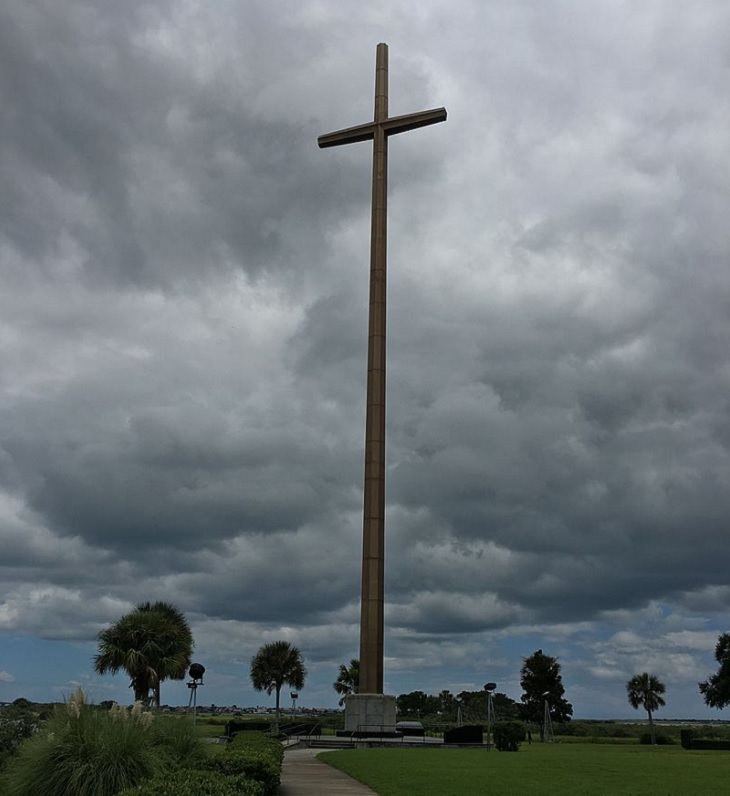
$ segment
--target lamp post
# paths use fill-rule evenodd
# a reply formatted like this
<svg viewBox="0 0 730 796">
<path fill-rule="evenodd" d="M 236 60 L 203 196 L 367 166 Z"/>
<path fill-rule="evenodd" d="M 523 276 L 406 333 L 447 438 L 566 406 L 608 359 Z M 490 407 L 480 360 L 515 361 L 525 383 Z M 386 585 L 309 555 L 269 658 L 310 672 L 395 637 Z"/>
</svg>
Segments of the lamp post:
<svg viewBox="0 0 730 796">
<path fill-rule="evenodd" d="M 550 712 L 550 706 L 547 698 L 550 696 L 550 690 L 543 693 L 544 703 L 543 728 L 543 742 L 549 743 L 554 741 L 554 737 Z"/>
<path fill-rule="evenodd" d="M 493 682 L 489 682 L 484 685 L 484 689 L 487 695 L 487 751 L 490 751 L 491 739 L 493 730 L 494 716 L 493 697 L 497 684 Z"/>
<path fill-rule="evenodd" d="M 198 686 L 203 685 L 203 676 L 205 672 L 205 668 L 202 664 L 196 663 L 190 665 L 189 676 L 191 679 L 187 684 L 188 689 L 190 689 L 190 695 L 188 709 L 189 711 L 192 705 L 193 719 L 194 726 L 196 722 L 197 694 L 197 690 Z"/>
</svg>

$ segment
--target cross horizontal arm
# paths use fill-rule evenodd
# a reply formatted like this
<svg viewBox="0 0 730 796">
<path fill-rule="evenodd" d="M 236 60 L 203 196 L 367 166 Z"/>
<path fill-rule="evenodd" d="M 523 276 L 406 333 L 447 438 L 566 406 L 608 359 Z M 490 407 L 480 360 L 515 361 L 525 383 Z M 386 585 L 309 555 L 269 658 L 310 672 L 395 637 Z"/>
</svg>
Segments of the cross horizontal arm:
<svg viewBox="0 0 730 796">
<path fill-rule="evenodd" d="M 324 148 L 341 145 L 359 142 L 373 139 L 375 126 L 373 121 L 365 124 L 352 127 L 319 136 L 317 140 L 320 148 Z"/>
<path fill-rule="evenodd" d="M 379 123 L 388 136 L 445 121 L 448 116 L 444 107 L 390 118 Z M 370 140 L 374 138 L 375 121 L 364 124 L 321 135 L 318 139 L 319 148 L 324 148 Z"/>
<path fill-rule="evenodd" d="M 389 118 L 381 123 L 386 135 L 391 135 L 445 121 L 447 117 L 447 113 L 445 108 L 440 108 Z"/>
</svg>

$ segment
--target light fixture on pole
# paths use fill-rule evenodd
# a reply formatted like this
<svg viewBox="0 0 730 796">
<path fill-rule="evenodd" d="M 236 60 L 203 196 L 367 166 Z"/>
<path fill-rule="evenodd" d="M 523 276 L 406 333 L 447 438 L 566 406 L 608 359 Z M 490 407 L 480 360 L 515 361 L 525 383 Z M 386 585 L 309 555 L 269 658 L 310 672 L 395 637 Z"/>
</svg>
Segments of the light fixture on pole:
<svg viewBox="0 0 730 796">
<path fill-rule="evenodd" d="M 544 704 L 543 727 L 542 740 L 546 743 L 550 743 L 554 741 L 554 737 L 548 697 L 550 696 L 550 691 L 543 692 Z"/>
<path fill-rule="evenodd" d="M 497 686 L 497 684 L 493 682 L 488 682 L 483 686 L 487 696 L 487 738 L 486 742 L 488 752 L 491 746 L 491 742 L 495 718 L 493 702 L 494 692 Z"/>
<path fill-rule="evenodd" d="M 194 663 L 190 666 L 188 674 L 191 679 L 187 684 L 188 689 L 190 689 L 190 695 L 188 709 L 189 711 L 192 705 L 193 719 L 193 723 L 195 726 L 196 719 L 197 697 L 197 687 L 203 685 L 203 677 L 205 672 L 205 668 L 202 664 Z"/>
</svg>

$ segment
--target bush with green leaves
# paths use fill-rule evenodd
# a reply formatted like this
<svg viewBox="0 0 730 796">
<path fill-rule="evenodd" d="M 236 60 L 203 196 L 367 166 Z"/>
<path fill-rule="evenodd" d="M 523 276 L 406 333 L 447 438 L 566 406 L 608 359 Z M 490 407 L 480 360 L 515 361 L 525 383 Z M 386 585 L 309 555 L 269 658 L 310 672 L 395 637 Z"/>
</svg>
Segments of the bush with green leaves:
<svg viewBox="0 0 730 796">
<path fill-rule="evenodd" d="M 58 706 L 45 726 L 33 737 L 24 743 L 4 771 L 1 792 L 7 796 L 113 796 L 121 789 L 144 781 L 154 774 L 159 764 L 152 745 L 151 715 L 138 708 L 132 711 L 102 712 L 86 704 L 80 689 L 65 706 Z"/>
<path fill-rule="evenodd" d="M 637 731 L 635 725 L 626 725 L 612 721 L 579 721 L 564 723 L 555 723 L 553 727 L 555 736 L 561 736 L 585 738 L 633 738 L 637 736 Z"/>
<path fill-rule="evenodd" d="M 730 751 L 730 741 L 719 739 L 712 739 L 698 738 L 696 739 L 692 739 L 690 748 L 693 750 L 707 750 Z"/>
<path fill-rule="evenodd" d="M 270 796 L 278 790 L 283 753 L 280 742 L 262 733 L 241 733 L 222 754 L 207 756 L 191 722 L 177 717 L 154 717 L 137 703 L 131 711 L 115 705 L 107 711 L 87 704 L 80 689 L 65 706 L 58 706 L 47 723 L 35 736 L 24 742 L 4 771 L 0 786 L 2 796 L 116 796 L 122 792 L 139 796 Z"/>
<path fill-rule="evenodd" d="M 639 743 L 643 745 L 649 745 L 653 744 L 660 745 L 672 745 L 676 744 L 676 740 L 670 736 L 665 734 L 656 734 L 652 740 L 652 733 L 642 733 L 639 739 Z"/>
<path fill-rule="evenodd" d="M 523 723 L 518 721 L 500 721 L 495 724 L 493 732 L 494 738 L 494 744 L 498 751 L 518 751 L 520 743 L 525 739 L 525 728 Z"/>
<path fill-rule="evenodd" d="M 680 731 L 681 741 L 682 747 L 686 749 L 699 750 L 720 750 L 725 751 L 730 750 L 730 739 L 722 736 L 722 730 L 719 734 L 716 728 L 701 727 L 698 731 L 702 733 L 702 737 L 698 737 L 695 731 L 686 727 Z"/>
<path fill-rule="evenodd" d="M 191 720 L 186 717 L 166 717 L 156 716 L 151 728 L 152 730 L 151 741 L 155 749 L 167 767 L 195 767 L 206 757 L 205 750 L 198 734 Z"/>
<path fill-rule="evenodd" d="M 262 783 L 251 780 L 242 775 L 231 776 L 211 771 L 185 769 L 158 775 L 142 785 L 122 791 L 118 796 L 264 796 L 264 787 Z"/>
<path fill-rule="evenodd" d="M 265 796 L 276 793 L 279 786 L 283 752 L 281 744 L 275 739 L 262 733 L 252 732 L 242 732 L 237 734 L 223 753 L 208 758 L 201 764 L 202 768 L 230 776 L 242 775 L 262 783 Z"/>
<path fill-rule="evenodd" d="M 146 782 L 162 769 L 168 772 L 200 761 L 205 754 L 191 722 L 183 719 L 156 719 L 138 703 L 130 710 L 115 705 L 108 711 L 86 704 L 82 690 L 78 690 L 65 706 L 57 706 L 49 720 L 35 736 L 25 742 L 7 766 L 0 787 L 3 796 L 112 796 L 120 790 Z"/>
<path fill-rule="evenodd" d="M 40 721 L 36 714 L 26 706 L 12 705 L 0 710 L 0 768 L 10 756 L 16 752 L 25 739 L 29 738 L 39 729 Z"/>
<path fill-rule="evenodd" d="M 730 741 L 730 727 L 726 726 L 712 725 L 701 725 L 693 730 L 693 734 L 698 738 L 707 739 L 720 739 Z"/>
</svg>

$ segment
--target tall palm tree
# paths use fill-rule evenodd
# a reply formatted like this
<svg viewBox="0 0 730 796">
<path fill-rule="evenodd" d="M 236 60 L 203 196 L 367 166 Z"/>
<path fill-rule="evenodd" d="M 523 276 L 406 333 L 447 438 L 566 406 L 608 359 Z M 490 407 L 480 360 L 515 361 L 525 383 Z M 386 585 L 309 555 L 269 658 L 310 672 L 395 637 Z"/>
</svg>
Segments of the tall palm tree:
<svg viewBox="0 0 730 796">
<path fill-rule="evenodd" d="M 340 707 L 344 704 L 346 695 L 358 693 L 359 683 L 359 675 L 360 663 L 358 659 L 351 659 L 349 667 L 344 664 L 340 664 L 337 680 L 332 684 L 337 693 L 343 695 L 339 702 Z"/>
<path fill-rule="evenodd" d="M 652 715 L 659 707 L 664 706 L 665 702 L 661 695 L 665 693 L 665 685 L 654 675 L 645 672 L 632 677 L 626 684 L 628 700 L 632 707 L 637 709 L 641 706 L 647 711 L 650 729 L 651 743 L 656 745 L 656 740 Z"/>
<path fill-rule="evenodd" d="M 266 691 L 270 696 L 273 690 L 276 695 L 276 733 L 278 729 L 280 707 L 280 692 L 284 683 L 298 690 L 303 688 L 306 671 L 300 651 L 288 642 L 284 641 L 277 641 L 263 645 L 251 661 L 250 674 L 253 687 L 259 691 Z"/>
<path fill-rule="evenodd" d="M 140 604 L 131 612 L 123 616 L 114 624 L 99 633 L 99 652 L 94 658 L 94 668 L 99 674 L 110 673 L 115 674 L 121 669 L 125 670 L 131 678 L 130 686 L 134 689 L 135 701 L 148 702 L 152 690 L 154 705 L 160 706 L 160 683 L 166 679 L 183 679 L 189 666 L 194 644 L 190 628 L 183 614 L 176 607 L 164 602 L 146 602 Z"/>
</svg>

